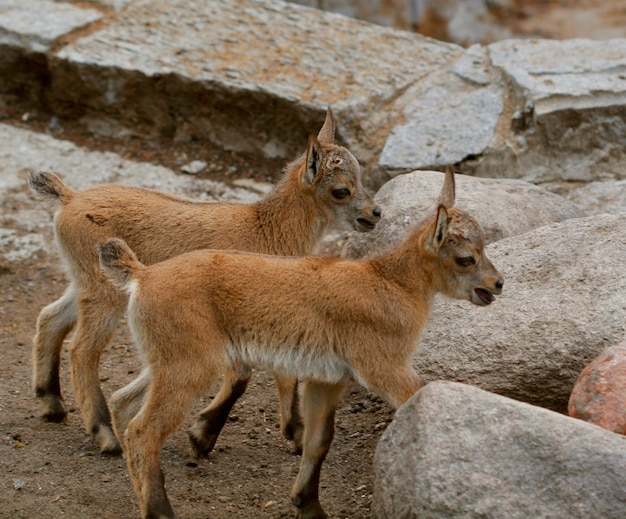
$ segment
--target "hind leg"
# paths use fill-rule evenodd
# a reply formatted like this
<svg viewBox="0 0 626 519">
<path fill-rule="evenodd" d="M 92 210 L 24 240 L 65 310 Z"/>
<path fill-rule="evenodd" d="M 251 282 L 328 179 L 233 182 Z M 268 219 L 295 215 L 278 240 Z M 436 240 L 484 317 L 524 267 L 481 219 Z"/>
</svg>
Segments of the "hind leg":
<svg viewBox="0 0 626 519">
<path fill-rule="evenodd" d="M 223 384 L 209 406 L 204 409 L 188 432 L 190 441 L 196 456 L 205 458 L 212 451 L 219 436 L 235 403 L 243 394 L 246 390 L 252 373 L 250 367 L 238 362 L 235 366 L 225 372 Z M 303 427 L 299 411 L 299 404 L 297 379 L 289 377 L 280 376 L 275 374 L 275 378 L 279 392 L 281 431 L 284 437 L 294 442 L 294 451 L 299 454 L 302 449 L 302 441 Z"/>
<path fill-rule="evenodd" d="M 85 424 L 86 431 L 94 436 L 99 445 L 101 453 L 115 455 L 121 454 L 121 448 L 112 430 L 110 413 L 100 386 L 99 375 L 99 365 L 101 354 L 111 339 L 120 315 L 120 300 L 100 298 L 86 298 L 80 298 L 79 314 L 77 327 L 69 346 L 72 381 L 75 393 Z"/>
<path fill-rule="evenodd" d="M 132 483 L 139 500 L 142 518 L 171 518 L 175 517 L 166 493 L 160 459 L 162 447 L 168 436 L 179 427 L 190 409 L 193 399 L 209 386 L 218 375 L 214 365 L 198 366 L 198 361 L 194 359 L 195 366 L 188 365 L 182 358 L 180 362 L 164 362 L 161 366 L 157 366 L 149 376 L 142 374 L 136 381 L 122 390 L 127 395 L 136 395 L 140 393 L 136 390 L 143 387 L 149 382 L 149 389 L 139 413 L 129 422 L 124 435 L 124 447 Z M 135 399 L 129 396 L 129 403 Z"/>
<path fill-rule="evenodd" d="M 67 414 L 61 393 L 59 373 L 61 352 L 64 340 L 76 323 L 78 310 L 76 302 L 75 287 L 71 284 L 59 299 L 44 308 L 38 316 L 36 334 L 33 341 L 33 361 L 34 365 L 33 386 L 38 403 L 46 420 L 54 422 L 59 422 L 65 420 Z"/>
<path fill-rule="evenodd" d="M 140 411 L 145 401 L 150 386 L 151 378 L 151 372 L 149 368 L 144 368 L 140 375 L 128 385 L 118 390 L 112 395 L 109 403 L 111 408 L 113 428 L 118 440 L 123 441 L 125 432 L 129 423 Z"/>
<path fill-rule="evenodd" d="M 225 371 L 222 385 L 218 393 L 213 399 L 209 406 L 202 411 L 188 432 L 189 438 L 193 449 L 197 457 L 206 457 L 213 449 L 218 437 L 226 422 L 229 414 L 236 401 L 244 394 L 252 374 L 250 367 L 242 363 L 238 363 Z"/>
</svg>

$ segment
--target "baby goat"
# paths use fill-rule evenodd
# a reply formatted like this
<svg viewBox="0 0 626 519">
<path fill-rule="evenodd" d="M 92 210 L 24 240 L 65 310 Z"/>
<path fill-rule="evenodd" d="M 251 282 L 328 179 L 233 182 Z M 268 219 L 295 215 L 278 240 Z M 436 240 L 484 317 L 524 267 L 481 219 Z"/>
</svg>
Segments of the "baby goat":
<svg viewBox="0 0 626 519">
<path fill-rule="evenodd" d="M 328 257 L 291 258 L 231 252 L 195 251 L 146 267 L 122 240 L 114 238 L 99 246 L 101 268 L 115 285 L 129 294 L 128 319 L 131 331 L 146 366 L 137 380 L 114 393 L 111 400 L 114 428 L 122 440 L 130 475 L 144 517 L 175 517 L 164 488 L 160 454 L 165 439 L 181 424 L 194 399 L 206 392 L 225 369 L 238 363 L 266 368 L 303 381 L 302 406 L 304 425 L 303 453 L 299 472 L 292 491 L 292 501 L 304 518 L 326 517 L 318 498 L 319 473 L 333 437 L 335 409 L 347 383 L 354 381 L 384 397 L 394 407 L 401 405 L 421 387 L 410 361 L 436 293 L 488 306 L 502 290 L 504 279 L 485 255 L 483 230 L 469 214 L 454 207 L 454 175 L 448 170 L 436 210 L 395 249 L 360 262 Z"/>
<path fill-rule="evenodd" d="M 363 188 L 358 162 L 346 148 L 334 144 L 335 124 L 330 107 L 317 138 L 311 137 L 305 154 L 288 165 L 281 181 L 267 198 L 253 204 L 201 202 L 153 190 L 117 185 L 103 185 L 77 192 L 64 185 L 56 175 L 42 172 L 30 176 L 32 191 L 56 209 L 55 228 L 59 251 L 68 267 L 70 285 L 59 299 L 42 310 L 38 319 L 34 345 L 34 388 L 45 418 L 51 421 L 62 421 L 66 416 L 59 380 L 60 353 L 65 336 L 76 326 L 69 348 L 73 384 L 87 432 L 95 436 L 103 453 L 120 454 L 121 448 L 111 429 L 110 414 L 99 384 L 99 359 L 127 305 L 127 296 L 114 289 L 99 269 L 96 244 L 114 236 L 125 239 L 143 263 L 152 264 L 185 252 L 204 248 L 237 250 L 269 254 L 302 256 L 312 254 L 329 227 L 335 226 L 365 231 L 373 230 L 382 213 Z M 212 448 L 233 404 L 245 390 L 251 374 L 250 367 L 240 363 L 231 363 L 221 390 L 189 433 L 198 455 L 206 455 Z M 281 408 L 281 431 L 300 448 L 302 428 L 298 410 L 294 379 L 277 376 Z"/>
</svg>

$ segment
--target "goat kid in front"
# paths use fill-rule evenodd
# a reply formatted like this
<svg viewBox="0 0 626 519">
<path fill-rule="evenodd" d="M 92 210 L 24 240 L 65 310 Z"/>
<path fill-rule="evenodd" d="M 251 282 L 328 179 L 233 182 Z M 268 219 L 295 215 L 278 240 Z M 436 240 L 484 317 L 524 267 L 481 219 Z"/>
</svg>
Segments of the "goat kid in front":
<svg viewBox="0 0 626 519">
<path fill-rule="evenodd" d="M 102 453 L 119 454 L 122 450 L 112 431 L 110 414 L 99 383 L 99 360 L 128 304 L 126 294 L 116 291 L 100 271 L 96 244 L 114 236 L 125 239 L 143 263 L 152 264 L 188 251 L 207 248 L 237 250 L 269 254 L 301 256 L 312 254 L 329 228 L 336 227 L 370 231 L 380 219 L 380 211 L 363 187 L 358 162 L 346 148 L 334 144 L 335 124 L 330 107 L 317 138 L 311 137 L 305 154 L 290 164 L 272 194 L 253 204 L 203 202 L 152 190 L 120 185 L 102 185 L 77 192 L 64 185 L 56 174 L 42 172 L 30 176 L 32 191 L 55 209 L 55 234 L 60 253 L 68 268 L 69 286 L 60 298 L 43 309 L 38 319 L 33 352 L 35 393 L 45 418 L 54 422 L 64 420 L 67 414 L 61 394 L 59 367 L 63 341 L 72 329 L 76 329 L 69 345 L 72 382 L 87 432 L 95 437 Z M 212 449 L 234 403 L 246 388 L 252 371 L 246 364 L 232 363 L 226 372 L 222 388 L 189 432 L 192 445 L 198 455 L 207 455 Z M 298 411 L 295 379 L 277 375 L 276 379 L 281 403 L 281 430 L 284 436 L 293 439 L 297 450 L 301 447 L 302 425 Z"/>
<path fill-rule="evenodd" d="M 128 322 L 146 367 L 139 378 L 112 395 L 113 423 L 125 449 L 129 472 L 144 518 L 168 518 L 175 517 L 165 491 L 160 455 L 164 441 L 183 421 L 194 399 L 206 392 L 225 369 L 239 363 L 266 368 L 303 381 L 302 408 L 304 427 L 303 456 L 291 497 L 302 518 L 326 517 L 318 497 L 320 469 L 333 439 L 335 410 L 346 385 L 353 380 L 384 398 L 394 407 L 400 406 L 421 387 L 410 362 L 436 293 L 488 306 L 502 290 L 504 280 L 485 254 L 483 229 L 468 213 L 454 207 L 454 175 L 447 170 L 437 209 L 395 249 L 360 262 L 328 257 L 285 258 L 254 254 L 212 251 L 196 251 L 147 267 L 141 264 L 130 248 L 121 240 L 113 238 L 99 246 L 102 270 L 117 287 L 129 294 Z"/>
</svg>

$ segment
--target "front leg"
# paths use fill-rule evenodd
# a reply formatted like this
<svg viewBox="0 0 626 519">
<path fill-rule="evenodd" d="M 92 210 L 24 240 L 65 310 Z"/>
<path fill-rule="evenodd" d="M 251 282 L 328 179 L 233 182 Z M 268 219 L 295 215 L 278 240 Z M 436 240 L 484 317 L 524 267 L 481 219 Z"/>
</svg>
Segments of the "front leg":
<svg viewBox="0 0 626 519">
<path fill-rule="evenodd" d="M 319 482 L 321 467 L 330 447 L 334 434 L 334 420 L 336 408 L 345 388 L 345 384 L 329 384 L 309 380 L 304 382 L 302 405 L 304 426 L 303 451 L 299 472 L 291 494 L 292 503 L 298 508 L 298 517 L 305 519 L 319 519 L 327 517 L 319 501 Z"/>
<path fill-rule="evenodd" d="M 402 365 L 393 365 L 390 361 L 383 370 L 373 369 L 368 369 L 361 366 L 356 367 L 356 372 L 357 378 L 360 384 L 382 397 L 396 409 L 403 404 L 415 394 L 422 386 L 417 374 L 413 369 L 410 364 Z"/>
<path fill-rule="evenodd" d="M 280 415 L 280 429 L 283 436 L 288 440 L 293 441 L 294 447 L 294 453 L 299 454 L 302 452 L 303 437 L 304 428 L 300 411 L 300 403 L 298 387 L 298 379 L 291 377 L 286 377 L 282 375 L 274 374 L 275 379 L 279 395 Z"/>
</svg>

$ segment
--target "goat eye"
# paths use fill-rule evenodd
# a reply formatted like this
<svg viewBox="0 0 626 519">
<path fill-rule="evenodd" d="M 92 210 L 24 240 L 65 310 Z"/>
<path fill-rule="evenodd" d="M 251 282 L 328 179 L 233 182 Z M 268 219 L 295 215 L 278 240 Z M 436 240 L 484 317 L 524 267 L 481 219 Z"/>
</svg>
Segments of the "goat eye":
<svg viewBox="0 0 626 519">
<path fill-rule="evenodd" d="M 473 265 L 477 262 L 473 256 L 467 256 L 469 257 L 464 257 L 456 258 L 455 260 L 458 265 L 462 267 L 468 267 Z"/>
<path fill-rule="evenodd" d="M 331 192 L 332 196 L 336 199 L 341 200 L 349 197 L 351 194 L 350 190 L 347 188 L 339 188 L 341 189 L 336 189 Z"/>
</svg>

